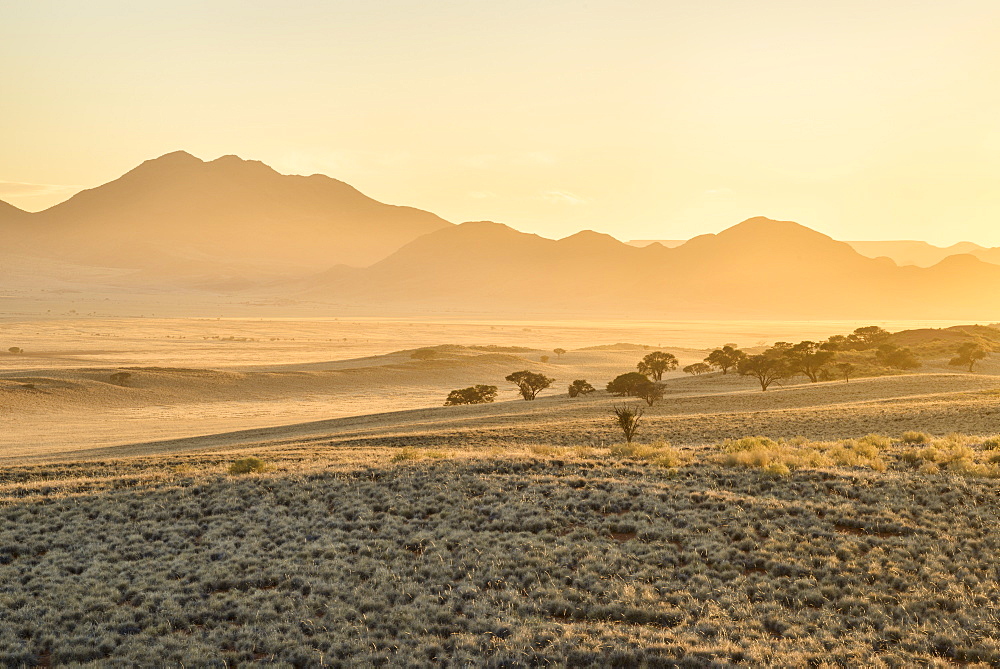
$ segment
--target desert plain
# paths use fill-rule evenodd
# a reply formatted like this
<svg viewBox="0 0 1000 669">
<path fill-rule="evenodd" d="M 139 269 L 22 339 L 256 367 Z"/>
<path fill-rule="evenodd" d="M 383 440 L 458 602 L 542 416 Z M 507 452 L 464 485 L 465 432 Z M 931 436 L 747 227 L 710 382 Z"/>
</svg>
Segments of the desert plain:
<svg viewBox="0 0 1000 669">
<path fill-rule="evenodd" d="M 753 352 L 780 340 L 825 339 L 864 322 L 632 322 L 225 318 L 100 318 L 63 316 L 4 320 L 0 355 L 0 624 L 0 659 L 9 666 L 172 664 L 191 666 L 437 666 L 846 666 L 995 666 L 1000 660 L 1000 500 L 1000 361 L 989 355 L 971 373 L 948 364 L 950 337 L 966 335 L 947 321 L 881 323 L 924 352 L 921 368 L 821 381 L 792 376 L 762 392 L 753 379 L 719 371 L 695 376 L 678 371 L 727 342 Z M 664 398 L 653 405 L 605 393 L 603 385 L 657 349 L 677 356 L 679 368 L 663 375 Z M 524 401 L 504 376 L 525 368 L 557 379 L 533 401 Z M 474 384 L 498 385 L 496 403 L 442 407 L 449 391 Z M 634 443 L 626 445 L 610 411 L 622 403 L 645 408 Z M 569 398 L 566 385 L 587 378 L 598 391 Z M 251 472 L 232 468 L 251 457 Z"/>
</svg>

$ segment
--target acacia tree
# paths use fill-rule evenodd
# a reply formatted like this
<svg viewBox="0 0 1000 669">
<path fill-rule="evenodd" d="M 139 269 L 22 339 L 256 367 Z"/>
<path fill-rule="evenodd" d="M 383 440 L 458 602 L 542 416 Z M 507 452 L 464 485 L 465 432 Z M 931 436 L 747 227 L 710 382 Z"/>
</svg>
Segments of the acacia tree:
<svg viewBox="0 0 1000 669">
<path fill-rule="evenodd" d="M 659 383 L 648 380 L 646 382 L 638 387 L 636 391 L 636 396 L 646 401 L 650 408 L 658 401 L 664 398 L 664 387 Z"/>
<path fill-rule="evenodd" d="M 819 343 L 808 341 L 804 341 L 785 349 L 784 354 L 792 370 L 804 374 L 813 382 L 817 382 L 819 374 L 823 367 L 831 362 L 836 355 L 834 351 L 823 349 Z"/>
<path fill-rule="evenodd" d="M 747 354 L 733 346 L 728 344 L 719 349 L 717 349 L 708 355 L 704 360 L 710 366 L 719 368 L 725 376 L 729 369 L 737 366 L 739 362 L 747 357 Z"/>
<path fill-rule="evenodd" d="M 676 369 L 678 365 L 678 360 L 673 354 L 660 351 L 655 351 L 646 355 L 637 365 L 638 372 L 649 377 L 655 381 L 660 381 L 664 372 L 670 370 Z"/>
<path fill-rule="evenodd" d="M 843 377 L 846 383 L 848 383 L 851 376 L 855 371 L 856 367 L 852 363 L 846 362 L 841 362 L 836 364 L 836 367 Z"/>
<path fill-rule="evenodd" d="M 888 331 L 878 326 L 868 326 L 855 329 L 854 332 L 846 337 L 846 345 L 856 350 L 866 350 L 874 348 L 886 342 L 891 335 Z"/>
<path fill-rule="evenodd" d="M 617 424 L 623 432 L 627 443 L 631 444 L 632 441 L 644 412 L 642 408 L 637 406 L 621 405 L 623 406 L 613 406 L 613 412 L 615 416 Z"/>
<path fill-rule="evenodd" d="M 919 360 L 910 348 L 903 348 L 891 343 L 885 343 L 877 347 L 875 355 L 876 359 L 879 363 L 889 367 L 904 370 L 911 370 L 919 368 L 921 364 Z"/>
<path fill-rule="evenodd" d="M 518 386 L 519 391 L 525 400 L 533 400 L 539 391 L 549 387 L 556 379 L 547 377 L 542 374 L 533 372 L 526 370 L 511 373 L 504 379 Z"/>
<path fill-rule="evenodd" d="M 471 387 L 451 391 L 446 400 L 445 406 L 449 406 L 471 404 L 490 403 L 495 400 L 498 390 L 497 386 L 489 385 L 476 385 Z"/>
<path fill-rule="evenodd" d="M 570 398 L 582 395 L 587 395 L 596 391 L 596 389 L 589 383 L 586 380 L 580 379 L 578 380 L 574 380 L 570 385 L 568 390 Z"/>
<path fill-rule="evenodd" d="M 561 355 L 565 354 L 566 350 L 562 348 L 557 348 L 553 349 L 553 351 L 557 356 L 557 358 L 561 358 Z"/>
<path fill-rule="evenodd" d="M 630 372 L 618 376 L 613 380 L 607 384 L 606 389 L 609 393 L 619 396 L 638 396 L 638 392 L 643 385 L 650 383 L 649 379 L 642 374 L 635 372 Z"/>
<path fill-rule="evenodd" d="M 710 365 L 703 362 L 698 362 L 684 367 L 682 371 L 692 375 L 699 375 L 707 373 L 711 371 Z"/>
<path fill-rule="evenodd" d="M 989 351 L 979 344 L 972 342 L 968 342 L 961 345 L 957 351 L 956 356 L 949 361 L 949 364 L 955 366 L 967 366 L 969 372 L 973 372 L 973 367 L 977 361 L 987 358 Z"/>
<path fill-rule="evenodd" d="M 738 363 L 737 370 L 741 376 L 750 376 L 757 379 L 760 384 L 762 391 L 766 391 L 770 385 L 777 381 L 788 377 L 793 374 L 786 357 L 779 352 L 774 352 L 773 349 L 761 354 L 748 356 Z"/>
</svg>

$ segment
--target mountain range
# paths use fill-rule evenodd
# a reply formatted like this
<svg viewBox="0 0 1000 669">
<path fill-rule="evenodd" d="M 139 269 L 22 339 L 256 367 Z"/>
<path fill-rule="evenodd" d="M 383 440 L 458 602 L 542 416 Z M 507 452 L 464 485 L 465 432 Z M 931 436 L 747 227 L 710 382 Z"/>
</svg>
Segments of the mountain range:
<svg viewBox="0 0 1000 669">
<path fill-rule="evenodd" d="M 157 291 L 183 302 L 186 290 L 256 298 L 309 301 L 326 310 L 386 316 L 400 313 L 633 318 L 751 318 L 994 319 L 1000 310 L 1000 267 L 970 254 L 949 255 L 928 267 L 899 264 L 881 251 L 876 258 L 797 223 L 755 216 L 718 234 L 705 234 L 679 244 L 626 244 L 602 233 L 584 231 L 556 241 L 487 221 L 452 224 L 429 212 L 379 203 L 346 184 L 328 177 L 282 175 L 262 163 L 229 156 L 206 162 L 182 151 L 145 162 L 115 181 L 81 193 L 43 212 L 29 213 L 0 202 L 0 230 L 10 242 L 0 254 L 0 277 L 11 282 L 27 261 L 43 279 L 52 263 L 71 263 L 61 272 L 82 276 L 86 285 L 113 284 L 118 290 Z M 958 248 L 980 254 L 998 250 L 968 246 Z"/>
<path fill-rule="evenodd" d="M 969 242 L 960 242 L 947 247 L 939 247 L 924 241 L 909 240 L 853 241 L 845 241 L 860 254 L 870 258 L 888 257 L 898 265 L 912 265 L 920 267 L 930 267 L 951 256 L 965 254 L 973 255 L 986 262 L 1000 264 L 1000 247 L 988 248 Z M 627 243 L 633 246 L 642 247 L 657 243 L 669 248 L 673 248 L 682 245 L 687 240 L 632 240 Z"/>
</svg>

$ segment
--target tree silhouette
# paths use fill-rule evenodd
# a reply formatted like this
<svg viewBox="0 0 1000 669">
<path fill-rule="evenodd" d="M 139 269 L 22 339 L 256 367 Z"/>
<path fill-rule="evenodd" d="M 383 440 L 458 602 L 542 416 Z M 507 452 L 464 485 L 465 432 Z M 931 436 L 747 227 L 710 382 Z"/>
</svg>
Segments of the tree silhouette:
<svg viewBox="0 0 1000 669">
<path fill-rule="evenodd" d="M 949 364 L 955 366 L 967 366 L 969 372 L 973 372 L 973 366 L 980 360 L 984 359 L 988 356 L 989 351 L 979 344 L 972 342 L 968 342 L 961 345 L 957 351 L 956 356 L 949 361 Z"/>
<path fill-rule="evenodd" d="M 708 365 L 719 368 L 725 376 L 729 369 L 736 367 L 739 362 L 747 357 L 746 353 L 738 349 L 731 345 L 726 345 L 721 349 L 717 349 L 708 355 L 704 360 Z"/>
<path fill-rule="evenodd" d="M 776 352 L 772 349 L 761 354 L 748 356 L 738 363 L 737 370 L 741 376 L 751 376 L 758 380 L 762 391 L 766 391 L 770 385 L 779 380 L 790 376 L 794 373 L 791 369 L 786 358 L 780 350 Z"/>
<path fill-rule="evenodd" d="M 792 370 L 806 375 L 812 382 L 817 382 L 819 373 L 823 367 L 831 362 L 836 355 L 834 351 L 822 349 L 819 343 L 804 341 L 785 350 L 784 354 Z"/>
<path fill-rule="evenodd" d="M 504 379 L 518 386 L 520 393 L 525 400 L 533 400 L 539 391 L 549 387 L 556 379 L 547 377 L 542 374 L 525 370 L 512 373 Z"/>
<path fill-rule="evenodd" d="M 699 375 L 707 373 L 711 371 L 711 366 L 703 362 L 698 362 L 684 367 L 682 371 L 692 375 Z"/>
<path fill-rule="evenodd" d="M 630 372 L 618 376 L 613 380 L 607 384 L 606 389 L 609 393 L 619 396 L 637 396 L 640 389 L 651 381 L 644 375 L 636 372 Z"/>
<path fill-rule="evenodd" d="M 883 343 L 876 350 L 876 360 L 881 364 L 890 367 L 902 370 L 911 370 L 919 368 L 921 364 L 919 360 L 913 352 L 908 348 L 903 348 L 891 343 Z"/>
<path fill-rule="evenodd" d="M 562 357 L 560 356 L 564 354 L 565 354 L 567 350 L 560 348 L 556 348 L 552 351 L 557 355 L 557 359 Z"/>
<path fill-rule="evenodd" d="M 845 380 L 845 383 L 849 383 L 850 376 L 855 372 L 856 367 L 852 363 L 846 362 L 841 362 L 836 364 L 836 367 Z"/>
<path fill-rule="evenodd" d="M 661 384 L 647 379 L 645 383 L 639 386 L 636 390 L 636 396 L 641 398 L 647 402 L 648 406 L 652 407 L 655 403 L 663 398 L 664 394 L 664 389 Z"/>
<path fill-rule="evenodd" d="M 596 391 L 596 389 L 589 383 L 585 380 L 581 379 L 579 380 L 575 380 L 569 385 L 569 397 L 576 397 L 580 395 L 587 395 Z"/>
<path fill-rule="evenodd" d="M 644 412 L 641 407 L 635 406 L 624 405 L 622 406 L 614 406 L 613 409 L 617 424 L 623 432 L 627 443 L 631 444 L 632 441 Z"/>
<path fill-rule="evenodd" d="M 855 350 L 868 350 L 874 348 L 886 342 L 891 335 L 889 332 L 878 326 L 867 326 L 855 329 L 853 333 L 847 336 L 847 345 Z"/>
<path fill-rule="evenodd" d="M 498 390 L 497 386 L 489 385 L 476 385 L 471 387 L 451 391 L 446 400 L 445 406 L 472 404 L 489 403 L 495 400 Z"/>
<path fill-rule="evenodd" d="M 660 351 L 655 351 L 648 354 L 637 364 L 637 368 L 640 373 L 649 377 L 656 381 L 660 381 L 664 372 L 670 370 L 676 369 L 678 365 L 678 360 L 673 354 Z"/>
</svg>

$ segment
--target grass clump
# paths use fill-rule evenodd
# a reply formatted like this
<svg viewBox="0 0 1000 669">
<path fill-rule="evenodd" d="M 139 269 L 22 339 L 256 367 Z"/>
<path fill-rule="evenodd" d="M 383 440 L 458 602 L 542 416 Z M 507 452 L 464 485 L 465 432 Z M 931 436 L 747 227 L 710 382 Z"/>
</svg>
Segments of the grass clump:
<svg viewBox="0 0 1000 669">
<path fill-rule="evenodd" d="M 408 446 L 399 449 L 391 459 L 394 462 L 402 462 L 415 460 L 419 460 L 427 458 L 434 459 L 442 459 L 448 456 L 446 452 L 437 450 L 425 449 L 418 449 Z"/>
<path fill-rule="evenodd" d="M 930 443 L 933 438 L 928 434 L 924 432 L 914 431 L 905 431 L 901 436 L 901 442 L 908 445 L 925 444 Z"/>
<path fill-rule="evenodd" d="M 877 435 L 869 435 L 860 439 L 844 439 L 831 445 L 827 444 L 820 444 L 819 448 L 826 448 L 827 453 L 837 466 L 863 467 L 872 469 L 876 471 L 885 471 L 887 467 L 885 462 L 880 458 L 880 451 L 893 445 L 891 439 Z"/>
<path fill-rule="evenodd" d="M 253 457 L 249 457 L 239 459 L 232 463 L 228 470 L 230 475 L 242 475 L 252 473 L 263 473 L 266 469 L 266 465 L 264 461 L 259 458 Z"/>
<path fill-rule="evenodd" d="M 757 436 L 726 440 L 720 447 L 721 452 L 709 460 L 727 466 L 736 466 L 762 469 L 776 475 L 783 476 L 797 469 L 839 466 L 869 468 L 878 471 L 885 471 L 886 465 L 880 456 L 881 450 L 892 445 L 892 439 L 880 435 L 871 434 L 859 439 L 847 439 L 834 442 L 823 442 L 811 441 L 803 437 L 775 440 L 767 437 Z"/>
<path fill-rule="evenodd" d="M 780 439 L 776 441 L 767 437 L 756 436 L 737 439 L 728 439 L 719 447 L 722 452 L 709 459 L 721 465 L 762 469 L 776 475 L 785 475 L 798 468 L 830 466 L 834 463 L 829 457 L 815 449 L 807 446 L 808 442 L 799 438 L 791 440 Z"/>
<path fill-rule="evenodd" d="M 904 452 L 901 458 L 903 462 L 923 474 L 949 473 L 972 478 L 1000 478 L 1000 454 L 976 450 L 969 445 L 977 440 L 965 435 L 953 433 L 942 439 L 934 440 L 921 448 L 912 448 Z"/>
<path fill-rule="evenodd" d="M 1000 450 L 1000 436 L 994 436 L 983 439 L 981 446 L 985 450 Z"/>
<path fill-rule="evenodd" d="M 609 453 L 612 458 L 645 461 L 665 467 L 676 468 L 688 463 L 690 459 L 667 441 L 660 440 L 651 444 L 620 444 L 612 446 Z"/>
</svg>

